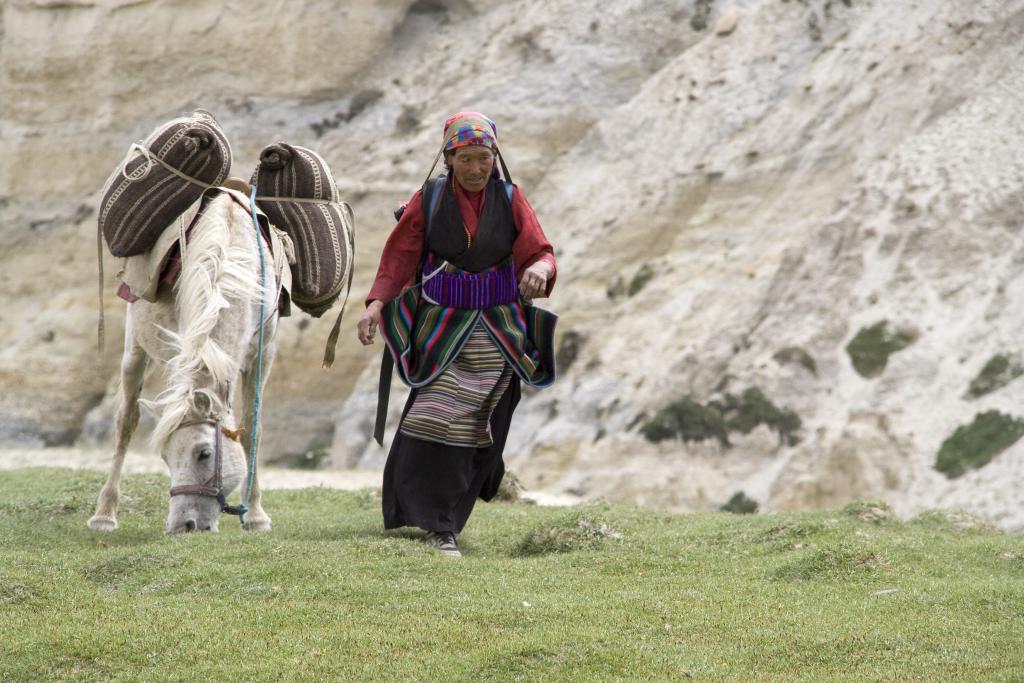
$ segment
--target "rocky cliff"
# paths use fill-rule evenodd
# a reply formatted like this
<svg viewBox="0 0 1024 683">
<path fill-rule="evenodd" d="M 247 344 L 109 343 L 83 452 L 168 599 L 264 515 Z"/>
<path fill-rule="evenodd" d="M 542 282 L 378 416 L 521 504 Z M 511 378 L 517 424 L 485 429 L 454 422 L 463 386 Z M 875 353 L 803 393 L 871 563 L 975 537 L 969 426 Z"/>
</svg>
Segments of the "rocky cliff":
<svg viewBox="0 0 1024 683">
<path fill-rule="evenodd" d="M 859 497 L 882 497 L 904 514 L 935 505 L 966 507 L 1011 528 L 1024 528 L 1024 423 L 1020 308 L 1024 303 L 1021 214 L 1024 203 L 1024 103 L 1024 2 L 805 0 L 569 2 L 436 0 L 378 2 L 210 3 L 12 0 L 0 14 L 0 238 L 0 288 L 7 304 L 0 316 L 0 439 L 45 444 L 108 439 L 119 348 L 112 342 L 97 367 L 95 352 L 95 213 L 99 187 L 130 144 L 167 119 L 199 105 L 216 113 L 234 145 L 236 175 L 249 176 L 260 147 L 279 139 L 315 148 L 328 160 L 357 217 L 357 266 L 352 305 L 357 311 L 392 223 L 391 210 L 422 183 L 448 112 L 473 107 L 495 118 L 513 177 L 524 188 L 558 251 L 560 280 L 549 306 L 560 314 L 561 379 L 553 388 L 525 396 L 507 453 L 508 465 L 532 486 L 680 509 L 713 509 L 741 490 L 766 509 L 837 505 Z M 298 316 L 284 322 L 266 402 L 267 458 L 327 454 L 328 466 L 380 466 L 384 453 L 369 438 L 378 353 L 355 343 L 351 312 L 334 369 L 321 370 L 318 358 L 331 321 Z M 113 295 L 116 261 L 108 256 L 103 287 L 108 329 L 120 331 L 124 307 Z"/>
</svg>

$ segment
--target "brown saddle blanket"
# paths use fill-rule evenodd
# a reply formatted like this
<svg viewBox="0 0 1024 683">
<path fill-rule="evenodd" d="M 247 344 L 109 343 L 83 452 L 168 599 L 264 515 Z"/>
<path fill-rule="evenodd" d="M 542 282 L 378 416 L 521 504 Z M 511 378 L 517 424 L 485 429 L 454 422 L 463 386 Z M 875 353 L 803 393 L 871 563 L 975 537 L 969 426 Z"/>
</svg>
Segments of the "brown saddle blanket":
<svg viewBox="0 0 1024 683">
<path fill-rule="evenodd" d="M 150 250 L 142 254 L 126 257 L 118 276 L 121 282 L 117 293 L 120 298 L 130 302 L 140 299 L 155 302 L 161 285 L 173 285 L 180 271 L 180 252 L 179 241 L 183 232 L 186 237 L 208 201 L 218 193 L 225 193 L 248 211 L 250 207 L 248 197 L 239 191 L 222 186 L 205 191 L 183 214 L 164 229 Z M 278 300 L 278 311 L 281 318 L 290 315 L 292 276 L 290 265 L 295 262 L 294 251 L 290 237 L 269 222 L 265 214 L 257 208 L 262 237 L 269 246 L 272 257 L 272 272 L 280 285 Z"/>
</svg>

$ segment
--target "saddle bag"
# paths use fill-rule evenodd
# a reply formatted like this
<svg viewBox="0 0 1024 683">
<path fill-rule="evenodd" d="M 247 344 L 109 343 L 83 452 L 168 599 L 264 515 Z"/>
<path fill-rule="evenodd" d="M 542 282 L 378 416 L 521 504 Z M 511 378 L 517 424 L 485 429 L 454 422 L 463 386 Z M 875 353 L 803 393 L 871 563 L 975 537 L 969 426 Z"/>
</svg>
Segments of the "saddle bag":
<svg viewBox="0 0 1024 683">
<path fill-rule="evenodd" d="M 354 247 L 354 222 L 351 207 L 341 200 L 333 175 L 324 160 L 310 149 L 277 142 L 264 148 L 260 155 L 260 161 L 252 176 L 251 182 L 257 189 L 256 203 L 273 224 L 288 234 L 294 244 L 296 261 L 292 266 L 293 283 L 292 300 L 300 309 L 313 317 L 321 317 L 345 291 L 346 300 L 351 287 Z"/>
<path fill-rule="evenodd" d="M 141 143 L 135 143 L 104 185 L 98 218 L 100 230 L 111 253 L 119 258 L 147 252 L 171 223 L 197 201 L 205 190 L 221 184 L 228 176 L 231 165 L 231 149 L 226 137 L 211 113 L 198 108 L 189 115 L 174 119 L 157 128 Z"/>
</svg>

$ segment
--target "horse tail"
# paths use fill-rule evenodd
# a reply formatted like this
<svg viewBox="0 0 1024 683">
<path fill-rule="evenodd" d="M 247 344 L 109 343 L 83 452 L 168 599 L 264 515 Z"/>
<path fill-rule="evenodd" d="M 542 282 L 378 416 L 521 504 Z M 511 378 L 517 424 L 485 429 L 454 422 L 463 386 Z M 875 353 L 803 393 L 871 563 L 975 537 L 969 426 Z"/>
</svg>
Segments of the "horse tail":
<svg viewBox="0 0 1024 683">
<path fill-rule="evenodd" d="M 159 450 L 184 420 L 195 403 L 197 392 L 219 402 L 227 401 L 227 386 L 237 375 L 248 344 L 248 318 L 225 315 L 228 310 L 237 307 L 250 312 L 266 294 L 260 282 L 259 257 L 248 213 L 226 194 L 218 194 L 208 202 L 194 224 L 182 257 L 181 270 L 175 285 L 174 296 L 179 330 L 161 330 L 174 355 L 167 365 L 167 387 L 151 404 L 160 415 L 152 438 Z M 222 403 L 210 405 L 211 412 L 218 413 L 230 408 Z M 233 321 L 239 329 L 227 329 Z"/>
</svg>

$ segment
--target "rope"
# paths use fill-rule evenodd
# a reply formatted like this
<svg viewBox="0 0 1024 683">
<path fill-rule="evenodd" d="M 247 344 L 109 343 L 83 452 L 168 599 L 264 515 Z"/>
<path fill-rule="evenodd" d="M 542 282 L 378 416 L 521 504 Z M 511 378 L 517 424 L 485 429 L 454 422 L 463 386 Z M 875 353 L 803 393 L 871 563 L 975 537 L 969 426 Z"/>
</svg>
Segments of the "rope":
<svg viewBox="0 0 1024 683">
<path fill-rule="evenodd" d="M 97 254 L 98 276 L 98 306 L 99 312 L 97 328 L 97 372 L 102 376 L 102 370 L 105 342 L 105 334 L 104 301 L 103 297 L 104 291 L 104 275 L 102 241 L 102 235 L 101 228 L 98 223 L 97 228 Z"/>
<path fill-rule="evenodd" d="M 437 163 L 441 156 L 444 150 L 444 146 L 447 144 L 448 140 L 447 138 L 442 144 L 435 157 L 425 180 L 424 184 L 429 181 L 432 175 Z"/>
<path fill-rule="evenodd" d="M 129 151 L 136 150 L 146 159 L 145 171 L 137 178 L 131 178 L 127 173 L 127 166 L 131 159 L 124 164 L 121 169 L 122 176 L 131 183 L 142 179 L 147 176 L 154 166 L 154 162 L 158 163 L 165 169 L 175 175 L 191 183 L 206 189 L 211 189 L 219 186 L 206 183 L 184 173 L 163 161 L 160 157 L 152 155 L 149 149 L 141 143 L 136 142 L 131 145 Z"/>
<path fill-rule="evenodd" d="M 284 197 L 270 196 L 256 196 L 255 201 L 289 202 L 319 204 L 337 204 L 338 202 L 324 199 L 310 198 Z"/>
<path fill-rule="evenodd" d="M 180 260 L 183 264 L 186 258 L 187 237 L 184 222 L 184 215 L 179 216 L 178 236 Z"/>
<path fill-rule="evenodd" d="M 438 268 L 428 275 L 415 285 L 413 287 L 417 286 L 421 286 L 432 279 L 444 269 L 448 265 L 448 261 L 444 260 Z"/>
<path fill-rule="evenodd" d="M 259 426 L 261 403 L 262 370 L 264 350 L 264 314 L 265 296 L 261 295 L 259 311 L 258 350 L 255 381 L 254 385 L 252 429 L 250 435 L 250 446 L 247 484 L 239 510 L 240 522 L 244 524 L 244 516 L 247 511 L 254 482 L 256 463 L 256 454 L 259 435 Z M 250 193 L 250 205 L 254 226 L 254 234 L 260 258 L 260 275 L 261 292 L 265 292 L 266 282 L 265 261 L 263 247 L 260 236 L 260 229 L 256 209 L 256 187 L 252 186 Z"/>
<path fill-rule="evenodd" d="M 511 183 L 512 181 L 511 177 L 509 173 L 503 157 L 500 151 L 500 148 L 496 146 L 495 148 L 502 172 L 505 181 Z"/>
</svg>

